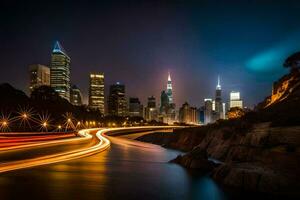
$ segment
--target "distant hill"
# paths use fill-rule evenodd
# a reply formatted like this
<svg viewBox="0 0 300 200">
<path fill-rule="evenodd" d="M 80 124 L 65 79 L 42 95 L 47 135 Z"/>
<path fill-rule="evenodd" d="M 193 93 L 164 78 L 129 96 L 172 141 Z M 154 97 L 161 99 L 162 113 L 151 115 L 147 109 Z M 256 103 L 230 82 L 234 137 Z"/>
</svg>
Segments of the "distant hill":
<svg viewBox="0 0 300 200">
<path fill-rule="evenodd" d="M 86 120 L 99 121 L 102 117 L 101 112 L 94 110 L 90 110 L 85 106 L 75 106 L 70 103 L 66 100 L 60 97 L 51 87 L 47 86 L 42 86 L 34 91 L 32 97 L 28 97 L 23 91 L 16 89 L 8 83 L 0 84 L 0 92 L 1 96 L 0 101 L 0 118 L 2 117 L 1 114 L 8 116 L 9 113 L 11 117 L 17 116 L 21 109 L 27 109 L 31 108 L 35 114 L 45 115 L 47 113 L 50 117 L 52 123 L 58 122 L 62 122 L 64 119 L 63 115 L 67 113 L 72 113 L 73 117 L 79 120 L 86 121 Z"/>
<path fill-rule="evenodd" d="M 9 84 L 7 83 L 2 83 L 4 84 L 0 84 L 0 92 L 1 96 L 0 101 L 0 110 L 7 110 L 15 108 L 19 105 L 20 106 L 28 105 L 30 101 L 29 97 L 22 91 L 16 89 Z"/>
</svg>

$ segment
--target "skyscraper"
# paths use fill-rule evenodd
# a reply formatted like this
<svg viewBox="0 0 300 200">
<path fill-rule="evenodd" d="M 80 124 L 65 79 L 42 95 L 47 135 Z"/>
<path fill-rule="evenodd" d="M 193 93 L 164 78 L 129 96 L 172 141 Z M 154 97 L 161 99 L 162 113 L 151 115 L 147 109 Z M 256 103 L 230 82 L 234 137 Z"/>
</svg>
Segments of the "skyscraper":
<svg viewBox="0 0 300 200">
<path fill-rule="evenodd" d="M 222 112 L 222 103 L 221 90 L 222 92 L 220 82 L 220 76 L 218 76 L 218 80 L 216 88 L 215 103 L 215 109 L 214 109 L 216 113 L 216 120 L 220 118 L 221 118 Z"/>
<path fill-rule="evenodd" d="M 166 93 L 169 99 L 169 104 L 172 104 L 173 102 L 173 97 L 172 86 L 172 82 L 170 72 L 168 75 L 167 90 L 167 92 Z"/>
<path fill-rule="evenodd" d="M 163 90 L 161 93 L 161 97 L 160 112 L 162 114 L 166 114 L 168 113 L 169 105 L 169 98 L 166 92 Z"/>
<path fill-rule="evenodd" d="M 138 98 L 131 98 L 133 97 L 129 98 L 129 116 L 134 117 L 138 116 L 139 117 L 143 117 L 143 106 Z"/>
<path fill-rule="evenodd" d="M 57 41 L 52 51 L 50 69 L 50 83 L 52 88 L 62 97 L 70 101 L 70 58 L 66 53 L 61 44 Z"/>
<path fill-rule="evenodd" d="M 197 108 L 195 107 L 191 107 L 186 101 L 179 110 L 179 120 L 181 123 L 190 124 L 199 124 L 199 112 Z"/>
<path fill-rule="evenodd" d="M 208 124 L 213 122 L 212 115 L 213 115 L 212 104 L 212 99 L 204 99 L 205 104 L 204 107 L 204 124 Z"/>
<path fill-rule="evenodd" d="M 179 120 L 182 124 L 183 123 L 189 124 L 191 120 L 191 113 L 189 104 L 186 101 L 179 110 Z"/>
<path fill-rule="evenodd" d="M 151 97 L 148 97 L 147 107 L 145 109 L 145 113 L 144 118 L 148 121 L 157 120 L 158 114 L 156 104 L 156 100 L 154 96 L 149 96 Z"/>
<path fill-rule="evenodd" d="M 236 91 L 231 91 L 230 94 L 230 105 L 229 107 L 231 108 L 236 107 L 243 108 L 243 102 L 241 98 L 240 97 L 240 92 Z"/>
<path fill-rule="evenodd" d="M 90 74 L 89 89 L 89 107 L 93 109 L 97 109 L 104 115 L 105 110 L 104 91 L 104 73 L 92 73 Z"/>
<path fill-rule="evenodd" d="M 226 103 L 222 103 L 222 108 L 221 119 L 226 119 Z"/>
<path fill-rule="evenodd" d="M 34 64 L 29 66 L 29 75 L 30 79 L 29 88 L 30 93 L 35 89 L 43 85 L 45 85 L 49 86 L 50 84 L 50 69 L 46 66 L 38 64 Z"/>
<path fill-rule="evenodd" d="M 118 81 L 117 83 L 110 86 L 108 104 L 108 113 L 109 115 L 118 116 L 125 116 L 128 114 L 127 109 L 127 103 L 125 95 L 125 85 L 121 84 Z"/>
<path fill-rule="evenodd" d="M 81 106 L 82 104 L 82 97 L 80 89 L 75 85 L 74 84 L 71 88 L 70 93 L 70 103 L 76 106 Z"/>
<path fill-rule="evenodd" d="M 156 108 L 156 100 L 154 96 L 149 96 L 151 97 L 148 97 L 147 107 L 152 108 Z"/>
</svg>

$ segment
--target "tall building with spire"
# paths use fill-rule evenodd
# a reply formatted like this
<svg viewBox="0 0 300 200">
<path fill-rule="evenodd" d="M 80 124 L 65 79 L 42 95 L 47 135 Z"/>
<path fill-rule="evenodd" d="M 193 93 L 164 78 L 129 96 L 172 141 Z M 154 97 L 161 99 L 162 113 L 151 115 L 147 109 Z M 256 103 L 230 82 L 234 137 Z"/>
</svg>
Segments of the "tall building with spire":
<svg viewBox="0 0 300 200">
<path fill-rule="evenodd" d="M 170 73 L 168 73 L 167 89 L 165 93 L 165 91 L 162 91 L 161 96 L 160 116 L 160 121 L 165 122 L 163 123 L 173 124 L 176 118 L 176 107 L 174 103 L 173 94 L 172 82 Z"/>
<path fill-rule="evenodd" d="M 215 108 L 216 116 L 216 120 L 220 118 L 221 118 L 223 108 L 222 106 L 222 102 L 221 91 L 222 93 L 220 81 L 220 76 L 218 76 L 217 86 L 216 87 L 215 102 Z"/>
<path fill-rule="evenodd" d="M 168 74 L 167 90 L 167 92 L 166 92 L 168 96 L 169 100 L 169 104 L 173 104 L 173 97 L 172 86 L 172 82 L 170 72 Z"/>
<path fill-rule="evenodd" d="M 70 58 L 66 53 L 62 46 L 61 45 L 57 40 L 52 51 L 51 57 L 50 70 L 50 84 L 53 89 L 63 98 L 68 99 L 66 100 L 70 101 Z"/>
</svg>

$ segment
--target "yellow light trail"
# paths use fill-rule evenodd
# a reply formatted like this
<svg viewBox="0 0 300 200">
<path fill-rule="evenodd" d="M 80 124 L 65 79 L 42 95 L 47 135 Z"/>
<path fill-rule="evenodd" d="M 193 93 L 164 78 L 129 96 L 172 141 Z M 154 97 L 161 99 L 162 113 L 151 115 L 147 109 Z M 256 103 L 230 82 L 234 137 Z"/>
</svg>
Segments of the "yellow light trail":
<svg viewBox="0 0 300 200">
<path fill-rule="evenodd" d="M 79 158 L 94 154 L 95 153 L 100 152 L 108 148 L 110 144 L 110 141 L 102 136 L 101 134 L 101 130 L 96 133 L 96 135 L 99 140 L 99 142 L 95 145 L 91 147 L 89 147 L 85 149 L 79 149 L 62 153 L 53 154 L 51 155 L 43 156 L 36 158 L 10 162 L 0 164 L 0 173 L 16 170 L 21 169 L 38 166 L 71 160 L 77 158 Z M 87 130 L 83 130 L 79 131 L 79 134 L 85 138 L 90 139 L 94 136 L 88 133 L 96 129 L 85 129 Z M 73 140 L 76 139 L 75 137 Z M 52 141 L 55 142 L 57 141 Z"/>
<path fill-rule="evenodd" d="M 149 126 L 147 127 L 134 127 L 118 128 L 96 129 L 85 129 L 78 132 L 80 136 L 86 139 L 92 139 L 93 137 L 89 132 L 97 130 L 99 131 L 95 134 L 96 138 L 99 142 L 93 146 L 85 148 L 82 148 L 75 150 L 62 153 L 58 153 L 50 155 L 42 156 L 41 157 L 22 160 L 9 162 L 0 164 L 0 173 L 21 169 L 50 164 L 71 160 L 89 156 L 93 154 L 101 152 L 107 149 L 110 145 L 110 141 L 105 134 L 111 132 L 121 130 L 136 130 L 149 129 L 178 128 L 178 126 L 174 127 L 168 126 L 159 126 L 157 127 Z M 30 144 L 26 147 L 33 147 L 38 144 Z M 50 141 L 54 144 L 63 141 Z M 70 140 L 77 140 L 81 138 L 79 138 L 67 139 Z M 45 142 L 49 144 L 50 142 Z"/>
<path fill-rule="evenodd" d="M 31 148 L 43 146 L 54 145 L 62 144 L 67 143 L 78 141 L 85 141 L 93 139 L 91 135 L 82 135 L 82 132 L 80 131 L 78 132 L 81 137 L 77 137 L 66 139 L 57 140 L 42 142 L 38 142 L 21 145 L 13 146 L 2 148 L 1 147 L 1 152 L 6 151 L 16 150 L 20 149 Z"/>
</svg>

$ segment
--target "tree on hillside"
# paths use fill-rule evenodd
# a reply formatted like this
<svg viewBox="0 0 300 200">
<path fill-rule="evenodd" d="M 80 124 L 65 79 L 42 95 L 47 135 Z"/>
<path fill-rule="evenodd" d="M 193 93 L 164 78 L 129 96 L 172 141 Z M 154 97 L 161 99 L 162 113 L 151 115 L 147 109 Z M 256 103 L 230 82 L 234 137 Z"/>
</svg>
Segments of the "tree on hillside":
<svg viewBox="0 0 300 200">
<path fill-rule="evenodd" d="M 233 119 L 240 118 L 245 115 L 245 111 L 241 108 L 238 107 L 234 107 L 230 109 L 227 114 L 228 118 L 229 119 Z"/>
<path fill-rule="evenodd" d="M 286 68 L 290 68 L 292 72 L 294 71 L 298 71 L 300 68 L 300 52 L 297 52 L 293 54 L 286 59 L 283 65 Z"/>
</svg>

